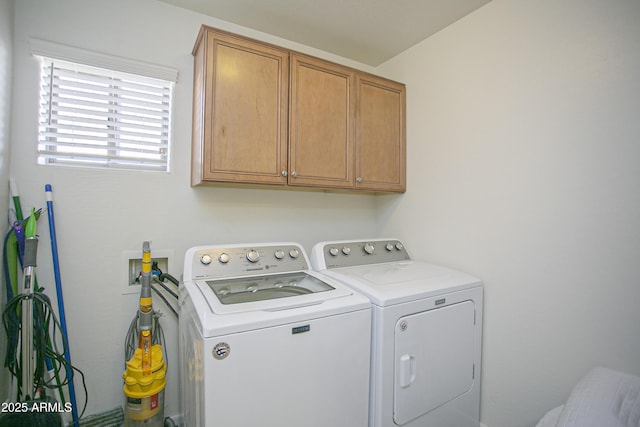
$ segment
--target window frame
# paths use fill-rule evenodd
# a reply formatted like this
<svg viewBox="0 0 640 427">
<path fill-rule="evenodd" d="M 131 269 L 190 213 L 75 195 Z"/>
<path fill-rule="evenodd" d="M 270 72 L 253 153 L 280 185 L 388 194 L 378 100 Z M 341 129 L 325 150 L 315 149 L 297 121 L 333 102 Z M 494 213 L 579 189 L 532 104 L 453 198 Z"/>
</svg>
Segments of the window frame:
<svg viewBox="0 0 640 427">
<path fill-rule="evenodd" d="M 170 172 L 170 156 L 174 85 L 177 80 L 177 71 L 165 67 L 84 50 L 36 39 L 30 39 L 32 54 L 40 60 L 40 96 L 38 146 L 38 164 L 105 169 Z"/>
</svg>

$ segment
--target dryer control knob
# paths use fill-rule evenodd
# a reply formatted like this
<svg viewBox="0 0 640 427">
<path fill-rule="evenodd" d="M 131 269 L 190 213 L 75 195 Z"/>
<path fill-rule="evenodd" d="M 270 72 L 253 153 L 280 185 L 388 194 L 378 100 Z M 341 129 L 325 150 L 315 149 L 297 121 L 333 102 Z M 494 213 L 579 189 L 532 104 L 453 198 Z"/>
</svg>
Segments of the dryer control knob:
<svg viewBox="0 0 640 427">
<path fill-rule="evenodd" d="M 209 265 L 212 261 L 212 257 L 208 254 L 203 254 L 200 259 L 201 263 L 204 265 Z"/>
<path fill-rule="evenodd" d="M 299 250 L 295 248 L 294 248 L 289 251 L 289 253 L 290 257 L 294 259 L 298 258 L 300 254 Z"/>
<path fill-rule="evenodd" d="M 339 250 L 335 247 L 333 247 L 329 249 L 329 251 L 330 255 L 335 256 L 337 256 L 339 254 Z"/>
<path fill-rule="evenodd" d="M 385 249 L 388 251 L 392 251 L 394 249 L 394 245 L 393 245 L 390 243 L 389 243 L 385 245 Z"/>
<path fill-rule="evenodd" d="M 403 250 L 403 244 L 399 242 L 397 244 L 396 242 L 395 248 L 400 251 Z"/>
<path fill-rule="evenodd" d="M 363 250 L 368 254 L 373 254 L 375 250 L 375 246 L 372 244 L 368 243 L 364 245 Z"/>
<path fill-rule="evenodd" d="M 218 257 L 218 261 L 223 264 L 225 264 L 229 262 L 230 258 L 230 256 L 226 253 L 221 253 Z"/>
<path fill-rule="evenodd" d="M 342 248 L 342 253 L 345 255 L 349 255 L 351 251 L 351 248 L 347 246 L 346 246 Z"/>
<path fill-rule="evenodd" d="M 255 250 L 249 250 L 246 254 L 246 256 L 247 260 L 253 263 L 257 262 L 258 261 L 260 257 L 259 253 Z"/>
<path fill-rule="evenodd" d="M 280 260 L 284 258 L 285 254 L 285 252 L 283 250 L 279 249 L 275 251 L 274 255 L 276 259 Z"/>
</svg>

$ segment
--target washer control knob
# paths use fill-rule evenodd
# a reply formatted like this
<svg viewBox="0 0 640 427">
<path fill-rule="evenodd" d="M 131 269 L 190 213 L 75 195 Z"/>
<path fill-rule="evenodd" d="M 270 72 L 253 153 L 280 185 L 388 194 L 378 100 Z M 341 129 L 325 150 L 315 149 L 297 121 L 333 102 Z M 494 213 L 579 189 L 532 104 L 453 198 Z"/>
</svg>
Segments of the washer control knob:
<svg viewBox="0 0 640 427">
<path fill-rule="evenodd" d="M 279 249 L 275 251 L 274 255 L 276 259 L 280 260 L 284 258 L 285 254 L 285 252 L 281 249 Z"/>
<path fill-rule="evenodd" d="M 385 245 L 385 249 L 388 251 L 392 251 L 394 249 L 394 245 L 390 244 L 392 243 L 388 243 Z"/>
<path fill-rule="evenodd" d="M 212 257 L 208 254 L 203 254 L 200 259 L 200 260 L 203 265 L 207 265 L 211 264 L 212 260 Z"/>
<path fill-rule="evenodd" d="M 247 260 L 253 263 L 257 262 L 258 261 L 260 257 L 259 253 L 255 250 L 252 249 L 247 252 L 246 255 Z"/>
<path fill-rule="evenodd" d="M 218 261 L 223 264 L 225 264 L 229 262 L 230 258 L 230 256 L 226 253 L 221 253 L 218 257 Z"/>
<path fill-rule="evenodd" d="M 329 254 L 333 256 L 337 256 L 339 254 L 339 250 L 335 247 L 333 247 L 329 249 Z"/>
<path fill-rule="evenodd" d="M 369 243 L 368 243 L 364 245 L 363 249 L 365 253 L 369 254 L 369 255 L 374 253 L 375 249 L 375 247 L 373 244 Z"/>
<path fill-rule="evenodd" d="M 294 259 L 298 258 L 300 254 L 299 250 L 296 248 L 294 248 L 289 251 L 289 253 L 290 257 Z"/>
<path fill-rule="evenodd" d="M 403 250 L 404 248 L 402 243 L 398 242 L 397 244 L 396 242 L 395 248 L 399 251 Z"/>
<path fill-rule="evenodd" d="M 342 253 L 345 255 L 349 255 L 351 251 L 351 248 L 347 246 L 346 246 L 342 248 Z"/>
</svg>

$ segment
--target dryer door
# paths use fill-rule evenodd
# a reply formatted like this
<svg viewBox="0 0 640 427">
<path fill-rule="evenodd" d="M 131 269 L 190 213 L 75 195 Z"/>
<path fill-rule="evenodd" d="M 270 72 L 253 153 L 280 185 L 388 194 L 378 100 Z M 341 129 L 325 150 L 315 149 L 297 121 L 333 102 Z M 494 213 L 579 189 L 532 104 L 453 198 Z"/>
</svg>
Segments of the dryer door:
<svg viewBox="0 0 640 427">
<path fill-rule="evenodd" d="M 403 317 L 397 321 L 395 331 L 394 390 L 394 420 L 396 424 L 402 425 L 421 416 L 467 392 L 473 386 L 474 376 L 474 348 L 475 306 L 471 300 Z"/>
</svg>

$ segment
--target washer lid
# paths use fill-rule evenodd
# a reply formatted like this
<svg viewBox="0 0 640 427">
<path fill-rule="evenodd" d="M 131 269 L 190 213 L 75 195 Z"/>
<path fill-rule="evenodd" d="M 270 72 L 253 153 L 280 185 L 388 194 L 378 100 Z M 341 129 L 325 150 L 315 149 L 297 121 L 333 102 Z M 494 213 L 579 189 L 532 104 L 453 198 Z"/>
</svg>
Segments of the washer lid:
<svg viewBox="0 0 640 427">
<path fill-rule="evenodd" d="M 181 306 L 185 306 L 187 300 L 192 300 L 193 308 L 180 313 L 196 318 L 203 337 L 210 337 L 299 322 L 304 326 L 307 320 L 358 311 L 369 311 L 371 307 L 369 299 L 334 279 L 322 276 L 315 272 L 306 271 L 249 278 L 226 279 L 205 281 L 184 282 L 181 291 Z M 257 285 L 258 289 L 232 292 L 243 282 L 247 285 Z M 220 294 L 225 304 L 216 296 L 216 291 Z M 282 287 L 274 287 L 280 282 L 284 283 Z M 224 291 L 225 286 L 229 292 Z"/>
<path fill-rule="evenodd" d="M 326 275 L 337 279 L 369 297 L 374 304 L 380 306 L 387 306 L 434 296 L 445 293 L 483 285 L 480 280 L 468 274 L 420 261 L 402 261 L 397 262 L 349 267 L 329 269 L 321 272 Z"/>
<path fill-rule="evenodd" d="M 319 278 L 316 274 L 306 271 L 299 271 L 279 274 L 201 281 L 195 282 L 212 313 L 218 315 L 264 311 L 280 311 L 292 308 L 318 305 L 327 300 L 353 295 L 353 291 L 337 283 L 330 284 Z"/>
<path fill-rule="evenodd" d="M 335 288 L 313 276 L 303 272 L 296 272 L 267 276 L 248 277 L 220 280 L 211 280 L 206 282 L 222 305 L 230 305 L 307 295 L 336 289 Z"/>
</svg>

